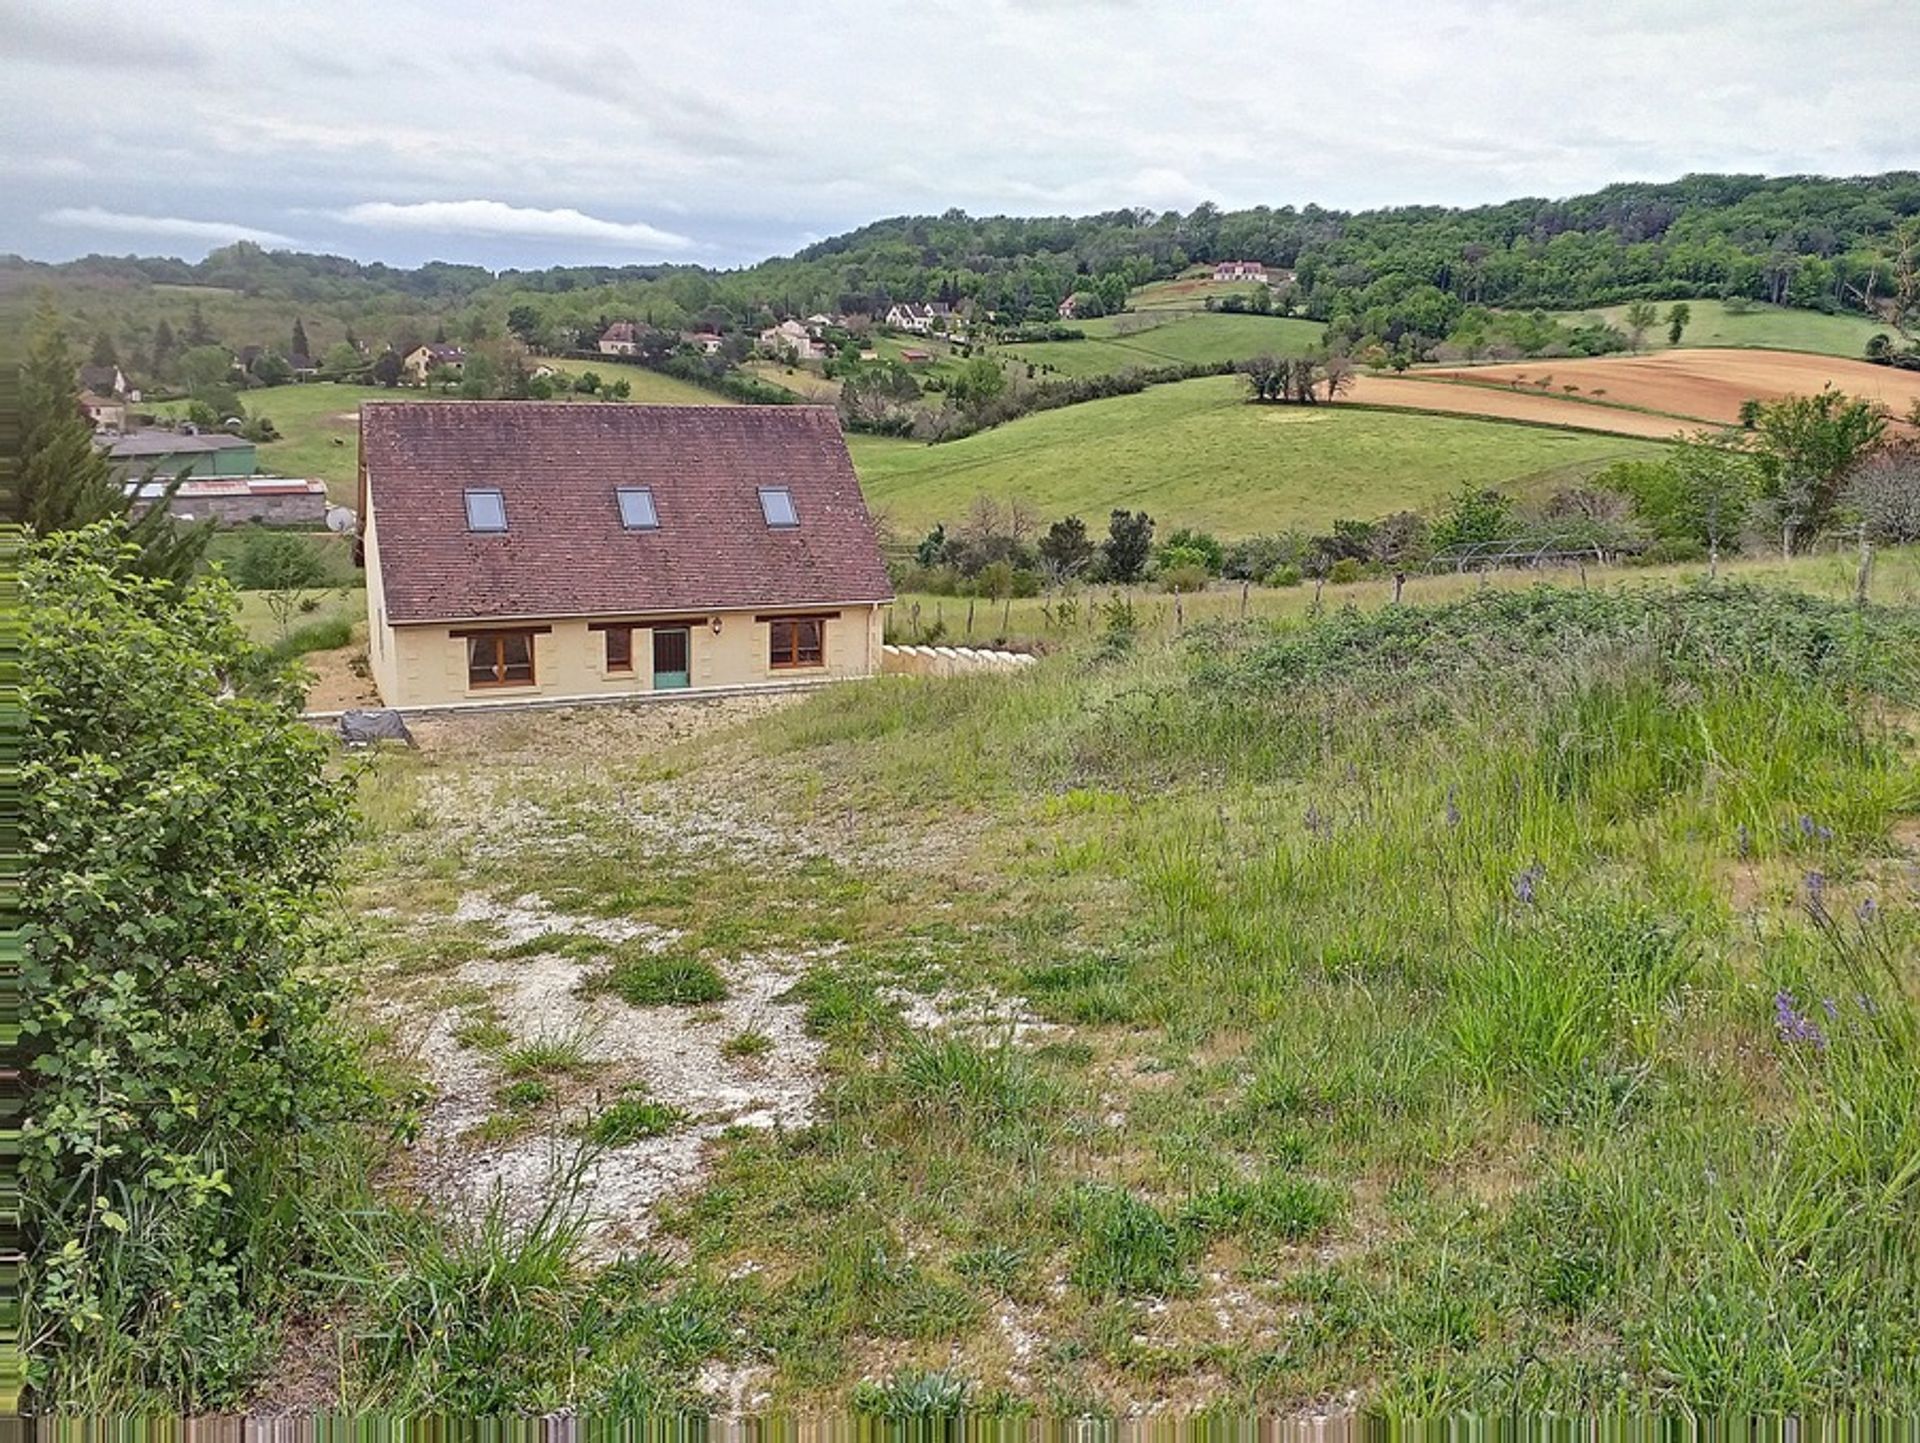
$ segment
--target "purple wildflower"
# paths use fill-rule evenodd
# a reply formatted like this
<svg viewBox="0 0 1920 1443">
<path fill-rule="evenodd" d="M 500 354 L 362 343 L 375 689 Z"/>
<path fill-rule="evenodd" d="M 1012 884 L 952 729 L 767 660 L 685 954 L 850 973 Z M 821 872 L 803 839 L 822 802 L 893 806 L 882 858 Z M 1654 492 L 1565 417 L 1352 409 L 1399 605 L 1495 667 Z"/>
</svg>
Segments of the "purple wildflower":
<svg viewBox="0 0 1920 1443">
<path fill-rule="evenodd" d="M 1821 1004 L 1830 1021 L 1837 1021 L 1839 1014 L 1838 1006 L 1832 998 L 1823 998 Z"/>
<path fill-rule="evenodd" d="M 1856 916 L 1863 925 L 1869 925 L 1876 920 L 1878 911 L 1877 902 L 1872 896 L 1867 896 L 1856 906 Z"/>
<path fill-rule="evenodd" d="M 1513 883 L 1514 893 L 1518 901 L 1525 905 L 1534 905 L 1536 898 L 1536 888 L 1545 875 L 1545 868 L 1536 861 L 1528 868 L 1517 875 Z"/>
<path fill-rule="evenodd" d="M 1804 882 L 1807 897 L 1806 906 L 1809 913 L 1816 921 L 1824 921 L 1827 916 L 1825 905 L 1825 892 L 1826 880 L 1823 873 L 1817 870 L 1805 873 Z"/>
<path fill-rule="evenodd" d="M 1825 1050 L 1827 1041 L 1824 1031 L 1808 1016 L 1800 1010 L 1792 992 L 1782 987 L 1776 994 L 1775 1002 L 1776 1029 L 1782 1041 L 1791 1044 L 1810 1044 L 1820 1050 Z"/>
<path fill-rule="evenodd" d="M 1450 787 L 1447 795 L 1445 813 L 1446 825 L 1450 828 L 1457 828 L 1461 822 L 1461 813 L 1457 803 L 1457 788 Z"/>
<path fill-rule="evenodd" d="M 1316 806 L 1309 804 L 1304 820 L 1305 829 L 1313 836 L 1331 836 L 1333 829 L 1332 818 L 1323 817 Z"/>
</svg>

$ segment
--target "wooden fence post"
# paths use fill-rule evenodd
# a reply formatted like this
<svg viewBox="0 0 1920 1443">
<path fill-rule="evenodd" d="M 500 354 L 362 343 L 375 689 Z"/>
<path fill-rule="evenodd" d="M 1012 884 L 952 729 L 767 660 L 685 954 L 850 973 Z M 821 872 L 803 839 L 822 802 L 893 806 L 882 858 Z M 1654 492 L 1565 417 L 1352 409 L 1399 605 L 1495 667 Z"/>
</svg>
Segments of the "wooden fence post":
<svg viewBox="0 0 1920 1443">
<path fill-rule="evenodd" d="M 966 625 L 966 637 L 971 641 L 974 622 L 975 597 L 969 597 Z"/>
<path fill-rule="evenodd" d="M 1250 580 L 1243 579 L 1240 602 L 1240 619 L 1244 621 L 1248 613 L 1250 586 Z"/>
<path fill-rule="evenodd" d="M 1173 590 L 1173 599 L 1176 627 L 1176 632 L 1182 631 L 1184 627 L 1184 614 L 1182 596 L 1179 586 L 1175 586 Z"/>
<path fill-rule="evenodd" d="M 1869 604 L 1871 578 L 1873 563 L 1873 552 L 1866 524 L 1863 520 L 1859 532 L 1859 557 L 1855 598 L 1856 606 L 1863 609 Z"/>
<path fill-rule="evenodd" d="M 1402 599 L 1402 594 L 1406 579 L 1405 571 L 1396 570 L 1392 576 L 1393 587 L 1392 604 L 1399 605 Z"/>
</svg>

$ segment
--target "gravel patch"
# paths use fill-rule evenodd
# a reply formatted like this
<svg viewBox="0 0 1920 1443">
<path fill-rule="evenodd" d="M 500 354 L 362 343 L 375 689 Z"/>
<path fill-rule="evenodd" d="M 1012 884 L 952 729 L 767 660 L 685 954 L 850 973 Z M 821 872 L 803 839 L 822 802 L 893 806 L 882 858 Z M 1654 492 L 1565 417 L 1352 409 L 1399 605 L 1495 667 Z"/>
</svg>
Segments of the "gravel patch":
<svg viewBox="0 0 1920 1443">
<path fill-rule="evenodd" d="M 451 1212 L 478 1212 L 497 1192 L 511 1217 L 523 1224 L 538 1217 L 579 1152 L 578 1129 L 632 1086 L 686 1115 L 686 1122 L 665 1135 L 593 1152 L 579 1174 L 589 1256 L 604 1261 L 646 1240 L 657 1204 L 701 1181 L 708 1146 L 730 1128 L 798 1128 L 808 1125 L 819 1088 L 819 1045 L 803 1031 L 803 1008 L 783 999 L 814 954 L 748 954 L 718 964 L 730 994 L 720 1004 L 636 1008 L 609 994 L 581 991 L 596 961 L 537 952 L 523 957 L 490 956 L 464 963 L 452 980 L 484 990 L 515 1043 L 565 1038 L 579 1047 L 587 1063 L 580 1078 L 556 1084 L 557 1098 L 527 1131 L 498 1143 L 475 1138 L 473 1131 L 498 1111 L 494 1095 L 506 1079 L 496 1056 L 457 1041 L 464 1013 L 451 1007 L 430 1018 L 420 1044 L 420 1058 L 436 1096 L 423 1121 L 418 1177 L 426 1194 Z M 527 897 L 506 905 L 470 897 L 461 902 L 460 920 L 489 922 L 509 946 L 549 933 L 576 933 L 665 946 L 676 934 L 628 923 L 570 917 Z M 765 1034 L 771 1045 L 757 1058 L 729 1058 L 721 1049 L 744 1030 Z"/>
</svg>

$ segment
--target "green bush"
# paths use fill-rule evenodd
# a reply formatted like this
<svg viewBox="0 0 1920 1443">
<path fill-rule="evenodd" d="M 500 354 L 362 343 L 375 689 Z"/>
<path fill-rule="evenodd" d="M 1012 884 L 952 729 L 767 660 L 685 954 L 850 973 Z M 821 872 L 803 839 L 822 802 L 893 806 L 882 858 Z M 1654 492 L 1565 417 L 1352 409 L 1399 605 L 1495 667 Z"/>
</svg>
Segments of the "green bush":
<svg viewBox="0 0 1920 1443">
<path fill-rule="evenodd" d="M 1163 591 L 1190 594 L 1205 590 L 1210 580 L 1210 574 L 1204 566 L 1197 564 L 1187 564 L 1161 570 L 1156 577 Z"/>
<path fill-rule="evenodd" d="M 105 524 L 40 543 L 25 573 L 27 744 L 22 769 L 28 863 L 22 897 L 29 916 L 22 979 L 37 1093 L 23 1158 L 28 1220 L 41 1246 L 25 1284 L 45 1345 L 40 1401 L 47 1407 L 73 1396 L 134 1402 L 157 1393 L 171 1410 L 236 1404 L 273 1333 L 267 1315 L 306 1222 L 304 1157 L 328 1150 L 368 1096 L 309 964 L 350 819 L 347 784 L 330 776 L 327 742 L 299 720 L 300 688 L 249 641 L 236 620 L 237 598 L 225 580 L 206 576 L 182 589 L 125 575 L 121 529 Z"/>
<path fill-rule="evenodd" d="M 1288 588 L 1301 586 L 1303 579 L 1302 569 L 1297 564 L 1287 563 L 1274 568 L 1266 577 L 1266 585 L 1278 588 Z"/>
<path fill-rule="evenodd" d="M 1362 564 L 1357 558 L 1345 557 L 1334 562 L 1328 570 L 1327 579 L 1330 584 L 1348 584 L 1359 581 L 1365 573 Z"/>
</svg>

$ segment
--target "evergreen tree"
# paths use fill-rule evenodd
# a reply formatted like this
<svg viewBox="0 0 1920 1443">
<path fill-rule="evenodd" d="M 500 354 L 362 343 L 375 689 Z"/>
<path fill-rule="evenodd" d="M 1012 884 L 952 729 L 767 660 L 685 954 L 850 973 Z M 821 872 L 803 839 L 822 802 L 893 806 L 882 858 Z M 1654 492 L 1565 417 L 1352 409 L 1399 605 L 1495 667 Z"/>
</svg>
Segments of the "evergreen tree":
<svg viewBox="0 0 1920 1443">
<path fill-rule="evenodd" d="M 20 373 L 21 442 L 19 456 L 19 516 L 40 535 L 79 529 L 106 519 L 121 519 L 136 550 L 128 569 L 148 577 L 186 583 L 198 566 L 211 539 L 211 523 L 189 527 L 175 525 L 168 508 L 186 473 L 176 476 L 141 518 L 128 520 L 133 498 L 114 476 L 107 454 L 94 445 L 92 427 L 80 407 L 72 357 L 52 305 L 45 302 L 38 313 L 28 354 Z"/>
<path fill-rule="evenodd" d="M 156 325 L 153 337 L 151 364 L 152 373 L 156 379 L 163 377 L 169 370 L 179 345 L 169 323 L 163 316 Z"/>
<path fill-rule="evenodd" d="M 200 303 L 196 300 L 191 307 L 184 339 L 185 346 L 189 349 L 213 344 L 215 338 L 205 319 Z"/>
<path fill-rule="evenodd" d="M 310 358 L 312 354 L 308 344 L 308 339 L 301 319 L 296 318 L 292 331 L 290 356 L 296 358 Z"/>
<path fill-rule="evenodd" d="M 118 366 L 118 355 L 111 335 L 104 330 L 96 334 L 90 355 L 89 364 L 96 366 Z"/>
</svg>

